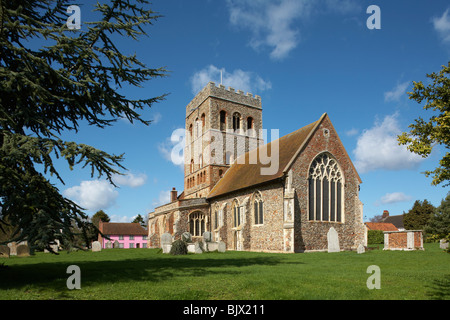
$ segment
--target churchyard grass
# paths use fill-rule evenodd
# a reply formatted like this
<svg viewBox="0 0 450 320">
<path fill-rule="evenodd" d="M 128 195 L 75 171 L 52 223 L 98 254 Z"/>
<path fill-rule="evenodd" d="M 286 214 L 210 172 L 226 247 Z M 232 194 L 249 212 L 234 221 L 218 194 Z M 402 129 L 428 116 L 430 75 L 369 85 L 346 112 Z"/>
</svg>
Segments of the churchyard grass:
<svg viewBox="0 0 450 320">
<path fill-rule="evenodd" d="M 0 299 L 76 299 L 89 300 L 109 299 L 133 300 L 148 299 L 174 300 L 187 299 L 191 300 L 216 299 L 258 300 L 345 299 L 383 300 L 398 299 L 450 299 L 450 255 L 439 248 L 439 243 L 424 244 L 425 250 L 409 252 L 374 250 L 359 254 L 355 252 L 284 254 L 228 251 L 224 253 L 217 252 L 176 256 L 161 253 L 156 249 L 111 249 L 98 252 L 60 252 L 59 256 L 39 252 L 29 257 L 12 257 L 0 260 Z M 69 265 L 77 265 L 80 269 L 81 289 L 68 290 L 66 283 L 71 274 L 66 272 Z M 380 268 L 380 289 L 368 289 L 366 282 L 371 275 L 366 269 L 373 264 Z"/>
</svg>

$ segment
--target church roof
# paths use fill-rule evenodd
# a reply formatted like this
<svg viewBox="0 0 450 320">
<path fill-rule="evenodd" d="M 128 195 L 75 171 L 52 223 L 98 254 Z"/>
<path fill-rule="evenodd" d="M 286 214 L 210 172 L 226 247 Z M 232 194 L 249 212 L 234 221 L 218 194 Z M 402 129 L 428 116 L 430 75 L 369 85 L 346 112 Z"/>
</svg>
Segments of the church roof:
<svg viewBox="0 0 450 320">
<path fill-rule="evenodd" d="M 398 231 L 398 228 L 391 223 L 381 223 L 367 222 L 365 224 L 369 230 L 373 230 L 390 231 Z"/>
<path fill-rule="evenodd" d="M 327 114 L 325 112 L 320 119 L 278 139 L 279 151 L 279 162 L 278 171 L 272 175 L 265 175 L 261 174 L 261 168 L 269 168 L 270 164 L 263 164 L 259 162 L 259 156 L 257 164 L 250 164 L 249 159 L 256 159 L 257 154 L 269 155 L 273 141 L 258 148 L 248 152 L 237 159 L 233 165 L 227 170 L 225 174 L 218 182 L 210 192 L 207 198 L 213 198 L 231 192 L 257 185 L 281 178 L 288 169 L 291 164 L 315 130 Z"/>
</svg>

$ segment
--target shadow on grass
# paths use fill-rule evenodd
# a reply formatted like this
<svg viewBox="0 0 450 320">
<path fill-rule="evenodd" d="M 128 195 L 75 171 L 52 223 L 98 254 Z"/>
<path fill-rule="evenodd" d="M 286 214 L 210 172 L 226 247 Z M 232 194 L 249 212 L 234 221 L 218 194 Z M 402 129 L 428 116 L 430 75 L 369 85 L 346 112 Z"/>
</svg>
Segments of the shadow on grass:
<svg viewBox="0 0 450 320">
<path fill-rule="evenodd" d="M 66 281 L 72 274 L 66 272 L 69 265 L 77 265 L 81 271 L 81 280 L 84 287 L 107 283 L 113 283 L 131 281 L 159 282 L 168 280 L 178 277 L 197 277 L 221 275 L 238 275 L 249 270 L 243 270 L 239 267 L 258 266 L 273 266 L 287 263 L 281 257 L 267 256 L 248 257 L 231 254 L 205 254 L 200 258 L 194 255 L 180 256 L 174 256 L 159 254 L 150 254 L 149 256 L 119 260 L 70 260 L 24 264 L 13 265 L 0 269 L 0 289 L 24 289 L 28 286 L 53 290 L 63 294 L 67 290 Z"/>
<path fill-rule="evenodd" d="M 426 294 L 433 300 L 449 300 L 450 298 L 450 273 L 442 278 L 441 278 L 433 280 L 432 284 L 426 287 L 430 290 Z"/>
</svg>

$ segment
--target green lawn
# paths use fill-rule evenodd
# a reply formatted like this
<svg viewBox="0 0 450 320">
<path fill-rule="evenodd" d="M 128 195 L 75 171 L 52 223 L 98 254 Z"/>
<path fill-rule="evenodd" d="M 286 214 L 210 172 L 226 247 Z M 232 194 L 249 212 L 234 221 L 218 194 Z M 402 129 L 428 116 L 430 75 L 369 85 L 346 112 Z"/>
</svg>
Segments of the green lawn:
<svg viewBox="0 0 450 320">
<path fill-rule="evenodd" d="M 355 252 L 325 253 L 279 254 L 244 252 L 208 253 L 195 255 L 175 256 L 160 253 L 154 249 L 112 249 L 99 252 L 61 252 L 58 256 L 45 253 L 23 258 L 15 257 L 0 260 L 0 299 L 123 299 L 128 300 L 151 299 L 171 300 L 186 299 L 194 300 L 211 299 L 221 300 L 236 299 L 254 300 L 345 299 L 450 299 L 450 254 L 444 252 L 435 244 L 425 244 L 425 251 L 404 252 L 375 250 L 360 254 Z M 65 284 L 69 276 L 66 272 L 69 265 L 78 265 L 81 271 L 81 290 L 69 290 Z M 369 265 L 377 265 L 381 272 L 381 289 L 368 290 L 366 282 L 370 275 L 366 272 Z"/>
</svg>

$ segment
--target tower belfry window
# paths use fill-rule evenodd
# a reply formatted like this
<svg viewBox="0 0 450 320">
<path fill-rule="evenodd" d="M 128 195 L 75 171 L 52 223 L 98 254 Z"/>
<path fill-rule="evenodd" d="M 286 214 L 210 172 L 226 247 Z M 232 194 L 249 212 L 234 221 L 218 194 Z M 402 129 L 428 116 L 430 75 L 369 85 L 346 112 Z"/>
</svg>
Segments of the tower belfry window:
<svg viewBox="0 0 450 320">
<path fill-rule="evenodd" d="M 236 131 L 240 129 L 240 117 L 239 113 L 234 113 L 233 116 L 233 130 Z"/>
<path fill-rule="evenodd" d="M 226 128 L 226 113 L 223 109 L 222 112 L 221 110 L 219 115 L 220 125 L 220 130 L 224 131 Z"/>
</svg>

